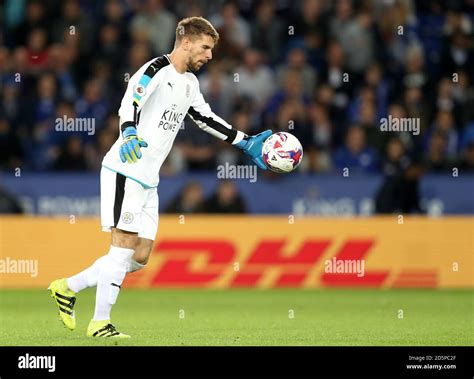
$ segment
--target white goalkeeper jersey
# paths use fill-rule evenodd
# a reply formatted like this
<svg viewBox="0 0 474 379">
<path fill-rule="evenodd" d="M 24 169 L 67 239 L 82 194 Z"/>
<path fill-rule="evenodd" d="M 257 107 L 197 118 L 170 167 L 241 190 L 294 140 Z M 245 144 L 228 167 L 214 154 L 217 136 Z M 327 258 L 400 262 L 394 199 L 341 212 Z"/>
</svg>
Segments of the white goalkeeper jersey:
<svg viewBox="0 0 474 379">
<path fill-rule="evenodd" d="M 142 156 L 137 163 L 122 163 L 119 154 L 119 148 L 123 140 L 121 134 L 104 158 L 102 164 L 105 167 L 137 181 L 146 187 L 156 187 L 159 182 L 159 170 L 170 151 L 173 143 L 186 115 L 190 116 L 193 121 L 202 129 L 220 139 L 235 144 L 242 140 L 246 134 L 235 129 L 221 118 L 214 114 L 200 92 L 198 80 L 194 74 L 190 72 L 179 74 L 171 63 L 168 55 L 163 55 L 144 64 L 130 79 L 119 110 L 121 132 L 128 126 L 136 126 L 138 136 L 148 143 L 148 147 L 140 149 Z"/>
</svg>

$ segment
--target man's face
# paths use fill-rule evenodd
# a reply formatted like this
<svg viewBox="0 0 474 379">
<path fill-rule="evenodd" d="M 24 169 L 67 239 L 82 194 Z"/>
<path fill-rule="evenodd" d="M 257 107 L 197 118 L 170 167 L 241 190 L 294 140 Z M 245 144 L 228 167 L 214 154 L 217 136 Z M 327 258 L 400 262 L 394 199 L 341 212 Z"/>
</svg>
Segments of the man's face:
<svg viewBox="0 0 474 379">
<path fill-rule="evenodd" d="M 212 50 L 214 46 L 214 42 L 211 36 L 204 34 L 194 40 L 192 39 L 189 40 L 188 51 L 188 61 L 187 63 L 188 69 L 194 72 L 199 70 L 205 63 L 212 59 Z"/>
</svg>

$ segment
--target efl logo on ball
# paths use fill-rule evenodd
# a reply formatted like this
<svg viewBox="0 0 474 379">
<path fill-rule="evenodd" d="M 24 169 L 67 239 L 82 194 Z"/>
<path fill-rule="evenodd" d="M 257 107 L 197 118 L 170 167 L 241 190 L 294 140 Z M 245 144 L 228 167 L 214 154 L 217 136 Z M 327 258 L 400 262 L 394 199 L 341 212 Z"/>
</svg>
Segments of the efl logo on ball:
<svg viewBox="0 0 474 379">
<path fill-rule="evenodd" d="M 302 145 L 296 137 L 289 133 L 283 132 L 278 132 L 273 134 L 264 142 L 262 150 L 263 161 L 270 170 L 279 173 L 287 173 L 293 171 L 301 162 L 303 155 Z"/>
</svg>

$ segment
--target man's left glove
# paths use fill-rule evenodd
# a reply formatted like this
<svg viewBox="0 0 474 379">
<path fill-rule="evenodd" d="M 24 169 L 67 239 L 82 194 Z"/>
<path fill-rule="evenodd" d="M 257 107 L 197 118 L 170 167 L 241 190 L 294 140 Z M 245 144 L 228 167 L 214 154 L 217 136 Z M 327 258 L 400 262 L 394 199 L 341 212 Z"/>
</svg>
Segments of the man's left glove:
<svg viewBox="0 0 474 379">
<path fill-rule="evenodd" d="M 253 136 L 246 137 L 241 141 L 234 145 L 241 149 L 248 155 L 252 158 L 253 162 L 257 164 L 258 167 L 265 170 L 268 168 L 264 163 L 262 157 L 262 149 L 263 143 L 272 133 L 270 129 Z"/>
<path fill-rule="evenodd" d="M 124 139 L 122 145 L 120 146 L 119 153 L 121 159 L 124 164 L 126 162 L 131 163 L 136 163 L 142 156 L 140 149 L 142 147 L 147 147 L 148 145 L 144 140 L 137 136 L 137 131 L 135 127 L 129 126 L 123 130 L 122 134 Z"/>
</svg>

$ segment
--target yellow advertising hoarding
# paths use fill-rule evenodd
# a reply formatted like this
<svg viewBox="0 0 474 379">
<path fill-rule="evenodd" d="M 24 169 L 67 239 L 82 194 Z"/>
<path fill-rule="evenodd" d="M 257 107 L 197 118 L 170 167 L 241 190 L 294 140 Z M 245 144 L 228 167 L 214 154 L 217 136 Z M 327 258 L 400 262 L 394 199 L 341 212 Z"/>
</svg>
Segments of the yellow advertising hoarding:
<svg viewBox="0 0 474 379">
<path fill-rule="evenodd" d="M 474 218 L 466 217 L 427 218 L 423 217 L 401 217 L 396 216 L 346 219 L 251 216 L 177 216 L 161 216 L 158 234 L 153 254 L 146 268 L 126 277 L 125 287 L 188 287 L 221 288 L 253 287 L 260 288 L 285 287 L 317 288 L 328 287 L 389 288 L 474 288 Z M 51 280 L 69 276 L 87 267 L 96 259 L 107 252 L 110 241 L 110 234 L 102 232 L 98 218 L 55 218 L 2 216 L 0 220 L 0 288 L 46 288 Z"/>
</svg>

